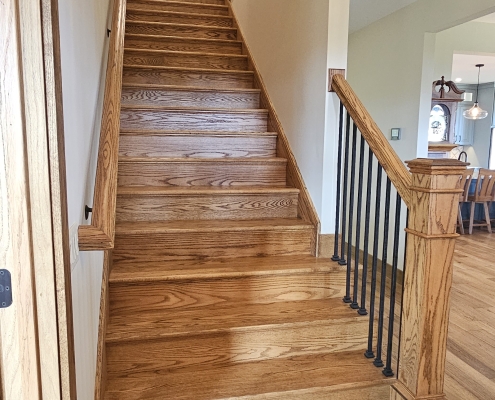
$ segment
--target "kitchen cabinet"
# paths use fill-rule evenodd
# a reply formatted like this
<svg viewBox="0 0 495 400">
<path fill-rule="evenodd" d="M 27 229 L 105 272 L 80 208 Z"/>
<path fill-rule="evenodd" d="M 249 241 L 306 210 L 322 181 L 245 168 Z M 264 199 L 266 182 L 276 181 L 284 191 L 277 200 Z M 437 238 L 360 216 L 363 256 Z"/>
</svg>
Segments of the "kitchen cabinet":
<svg viewBox="0 0 495 400">
<path fill-rule="evenodd" d="M 473 103 L 462 103 L 458 105 L 458 106 L 454 132 L 455 144 L 465 146 L 472 146 L 474 142 L 475 121 L 467 119 L 463 117 L 463 112 L 469 109 L 473 106 Z"/>
</svg>

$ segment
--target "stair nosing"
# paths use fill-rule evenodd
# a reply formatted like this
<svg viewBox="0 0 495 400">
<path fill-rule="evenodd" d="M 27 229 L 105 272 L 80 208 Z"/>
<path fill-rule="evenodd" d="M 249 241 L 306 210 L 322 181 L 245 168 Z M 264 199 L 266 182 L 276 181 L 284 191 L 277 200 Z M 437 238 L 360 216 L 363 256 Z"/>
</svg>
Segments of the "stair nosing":
<svg viewBox="0 0 495 400">
<path fill-rule="evenodd" d="M 206 6 L 206 8 L 211 8 L 224 9 L 228 10 L 229 9 L 228 5 L 222 5 L 205 3 L 187 2 L 183 2 L 179 0 L 144 0 L 143 2 L 145 3 L 149 3 L 176 4 L 189 5 L 201 7 Z M 142 1 L 139 0 L 133 0 L 137 3 L 139 3 Z"/>
<path fill-rule="evenodd" d="M 145 69 L 154 70 L 177 71 L 183 71 L 196 72 L 200 73 L 202 72 L 222 74 L 226 74 L 249 75 L 254 76 L 254 71 L 236 70 L 215 69 L 201 68 L 176 67 L 160 66 L 142 65 L 128 64 L 124 64 L 123 67 L 125 69 Z"/>
<path fill-rule="evenodd" d="M 132 24 L 150 25 L 167 26 L 174 26 L 194 28 L 200 28 L 214 30 L 218 30 L 233 31 L 237 32 L 237 28 L 233 27 L 212 26 L 196 24 L 189 24 L 169 23 L 149 21 L 134 20 L 125 21 L 127 25 Z"/>
<path fill-rule="evenodd" d="M 213 108 L 191 107 L 178 107 L 156 106 L 152 106 L 132 105 L 122 104 L 121 109 L 129 110 L 144 111 L 163 111 L 187 113 L 215 113 L 238 114 L 268 114 L 270 110 L 261 108 L 255 109 L 245 109 L 223 108 Z"/>
<path fill-rule="evenodd" d="M 175 131 L 153 130 L 137 131 L 139 130 L 121 130 L 119 134 L 124 135 L 154 136 L 191 136 L 195 135 L 202 136 L 214 136 L 237 137 L 244 137 L 248 136 L 259 137 L 275 137 L 279 134 L 275 132 L 243 132 L 201 131 Z"/>
<path fill-rule="evenodd" d="M 118 163 L 215 163 L 217 164 L 222 163 L 233 164 L 238 163 L 242 164 L 272 163 L 276 164 L 278 163 L 283 164 L 287 163 L 287 159 L 280 157 L 268 157 L 264 158 L 260 157 L 244 158 L 185 158 L 175 157 L 171 158 L 163 157 L 141 157 L 119 156 Z"/>
<path fill-rule="evenodd" d="M 201 87 L 178 85 L 170 85 L 150 84 L 128 83 L 123 83 L 121 88 L 129 88 L 142 89 L 157 90 L 182 91 L 205 92 L 235 93 L 254 93 L 258 94 L 261 93 L 261 89 L 229 88 L 218 88 L 220 89 L 205 87 Z"/>
<path fill-rule="evenodd" d="M 211 18 L 216 18 L 229 20 L 233 20 L 233 17 L 231 16 L 212 14 L 192 13 L 176 11 L 158 10 L 144 9 L 131 7 L 127 7 L 126 12 L 128 11 L 141 13 L 160 14 L 186 15 L 191 16 L 194 18 L 200 17 Z M 190 4 L 192 3 L 187 3 Z M 201 4 L 203 3 L 198 3 Z"/>
<path fill-rule="evenodd" d="M 237 58 L 248 59 L 248 55 L 236 54 L 210 53 L 206 52 L 197 52 L 181 51 L 177 51 L 154 49 L 149 49 L 129 48 L 125 47 L 123 52 L 138 52 L 147 53 L 164 54 L 168 54 L 168 55 L 172 54 L 183 55 L 195 56 L 216 57 L 222 57 Z"/>
<path fill-rule="evenodd" d="M 243 42 L 239 40 L 217 39 L 209 38 L 198 38 L 178 36 L 168 35 L 145 34 L 129 33 L 125 33 L 125 37 L 149 38 L 158 39 L 176 40 L 183 41 L 199 41 L 206 42 L 219 43 L 232 44 L 243 45 Z"/>
<path fill-rule="evenodd" d="M 117 192 L 117 196 L 123 197 L 146 196 L 152 197 L 173 196 L 182 196 L 186 195 L 190 196 L 199 195 L 209 195 L 213 196 L 222 195 L 238 194 L 243 195 L 280 193 L 297 194 L 301 191 L 297 188 L 287 187 L 259 187 L 255 186 L 227 188 L 217 187 L 203 187 L 199 186 L 193 187 L 173 187 L 151 186 L 144 187 L 126 186 L 119 186 Z M 141 190 L 136 190 L 137 187 Z"/>
</svg>

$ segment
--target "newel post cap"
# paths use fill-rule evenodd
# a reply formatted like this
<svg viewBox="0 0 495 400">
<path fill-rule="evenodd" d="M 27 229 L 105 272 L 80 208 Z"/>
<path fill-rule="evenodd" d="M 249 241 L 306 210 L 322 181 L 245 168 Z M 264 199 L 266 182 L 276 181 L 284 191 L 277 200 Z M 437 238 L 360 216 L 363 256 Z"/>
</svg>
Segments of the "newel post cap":
<svg viewBox="0 0 495 400">
<path fill-rule="evenodd" d="M 453 159 L 435 159 L 419 158 L 406 162 L 412 174 L 433 175 L 462 175 L 463 173 L 470 164 Z"/>
</svg>

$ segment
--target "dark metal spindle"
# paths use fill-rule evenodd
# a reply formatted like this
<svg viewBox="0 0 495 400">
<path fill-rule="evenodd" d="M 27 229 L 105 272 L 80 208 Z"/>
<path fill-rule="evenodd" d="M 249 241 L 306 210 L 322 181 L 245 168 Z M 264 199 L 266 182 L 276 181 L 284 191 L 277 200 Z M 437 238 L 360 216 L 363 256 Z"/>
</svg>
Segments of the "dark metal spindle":
<svg viewBox="0 0 495 400">
<path fill-rule="evenodd" d="M 370 301 L 369 329 L 368 340 L 368 347 L 364 357 L 370 358 L 370 359 L 375 357 L 373 350 L 374 315 L 375 311 L 376 285 L 376 280 L 378 264 L 378 250 L 380 235 L 380 214 L 382 175 L 383 170 L 382 166 L 378 163 L 376 186 L 375 216 L 374 227 L 374 240 L 373 249 L 372 272 L 371 284 Z"/>
<path fill-rule="evenodd" d="M 382 253 L 382 258 L 381 281 L 380 290 L 379 313 L 377 337 L 377 354 L 373 364 L 377 367 L 383 367 L 384 365 L 381 358 L 382 354 L 383 332 L 385 297 L 385 291 L 387 268 L 388 237 L 389 231 L 390 209 L 391 185 L 390 180 L 387 176 L 384 224 L 384 233 Z"/>
<path fill-rule="evenodd" d="M 348 222 L 347 255 L 347 260 L 346 287 L 346 293 L 343 299 L 344 303 L 351 303 L 352 301 L 350 294 L 351 286 L 351 275 L 352 261 L 351 263 L 352 255 L 352 245 L 351 247 L 353 232 L 354 207 L 355 187 L 356 163 L 357 131 L 357 126 L 353 123 L 352 146 L 351 175 L 350 185 L 349 202 Z"/>
<path fill-rule="evenodd" d="M 361 134 L 360 147 L 358 188 L 357 196 L 358 196 L 357 206 L 356 227 L 355 252 L 354 282 L 353 293 L 353 300 L 350 306 L 353 309 L 359 309 L 358 299 L 359 277 L 360 244 L 361 236 L 361 225 L 362 203 L 363 197 L 362 193 L 363 189 L 364 165 L 365 145 L 365 139 Z"/>
<path fill-rule="evenodd" d="M 358 313 L 363 316 L 368 314 L 366 307 L 366 297 L 367 281 L 368 265 L 369 243 L 370 216 L 371 210 L 372 179 L 373 169 L 373 153 L 371 148 L 369 148 L 368 159 L 367 184 L 366 204 L 365 217 L 364 247 L 363 249 L 364 253 L 363 266 L 362 279 L 362 283 L 361 304 Z"/>
<path fill-rule="evenodd" d="M 395 302 L 396 294 L 397 276 L 398 262 L 400 227 L 401 208 L 402 200 L 399 194 L 397 192 L 396 201 L 395 219 L 393 252 L 392 273 L 391 280 L 390 301 L 389 320 L 388 335 L 387 352 L 386 365 L 383 371 L 383 374 L 388 377 L 394 376 L 394 372 L 392 370 L 392 355 L 395 313 Z"/>
<path fill-rule="evenodd" d="M 342 102 L 340 102 L 339 123 L 338 155 L 337 168 L 337 186 L 336 203 L 335 226 L 334 254 L 332 257 L 332 261 L 340 261 L 339 250 L 340 209 L 341 195 L 341 186 L 342 164 L 342 159 L 343 131 L 344 107 Z"/>
<path fill-rule="evenodd" d="M 347 112 L 346 125 L 346 136 L 345 143 L 344 162 L 343 181 L 342 208 L 342 224 L 341 247 L 341 254 L 339 262 L 338 260 L 339 265 L 346 265 L 347 263 L 345 256 L 345 247 L 346 225 L 347 212 L 348 174 L 349 155 L 350 139 L 350 129 L 351 119 L 349 114 Z"/>
</svg>

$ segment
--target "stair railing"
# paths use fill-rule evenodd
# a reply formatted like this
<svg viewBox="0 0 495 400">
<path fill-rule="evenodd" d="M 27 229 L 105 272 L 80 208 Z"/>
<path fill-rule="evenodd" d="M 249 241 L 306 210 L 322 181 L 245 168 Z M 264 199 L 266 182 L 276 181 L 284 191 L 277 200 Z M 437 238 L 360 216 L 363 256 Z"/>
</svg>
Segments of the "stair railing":
<svg viewBox="0 0 495 400">
<path fill-rule="evenodd" d="M 78 232 L 79 246 L 80 250 L 103 250 L 112 249 L 114 245 L 118 158 L 119 148 L 120 120 L 121 95 L 123 64 L 126 4 L 126 0 L 114 0 L 113 13 L 106 76 L 102 119 L 97 164 L 91 225 L 81 225 Z"/>
<path fill-rule="evenodd" d="M 388 377 L 394 376 L 398 369 L 397 380 L 391 388 L 390 399 L 444 399 L 444 380 L 449 310 L 457 216 L 461 177 L 468 164 L 448 159 L 418 159 L 407 162 L 409 170 L 404 165 L 346 80 L 342 75 L 332 75 L 331 88 L 341 100 L 340 108 L 335 243 L 333 260 L 347 266 L 345 295 L 343 300 L 360 315 L 369 315 L 368 346 L 364 356 L 373 360 L 374 366 L 383 367 L 383 374 Z M 402 213 L 402 202 L 407 207 L 407 215 Z M 385 202 L 381 203 L 383 189 L 385 193 Z M 392 202 L 395 193 L 394 208 Z"/>
</svg>

